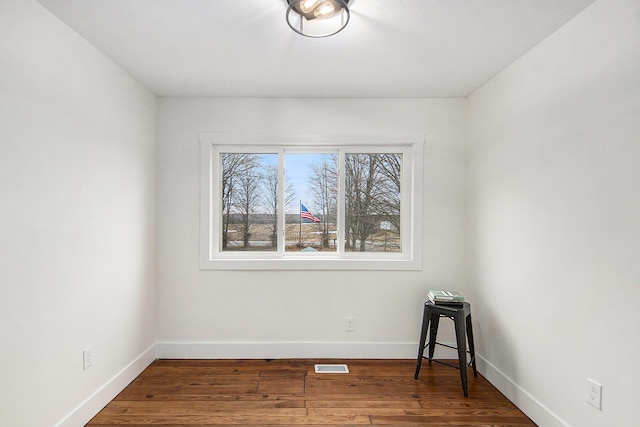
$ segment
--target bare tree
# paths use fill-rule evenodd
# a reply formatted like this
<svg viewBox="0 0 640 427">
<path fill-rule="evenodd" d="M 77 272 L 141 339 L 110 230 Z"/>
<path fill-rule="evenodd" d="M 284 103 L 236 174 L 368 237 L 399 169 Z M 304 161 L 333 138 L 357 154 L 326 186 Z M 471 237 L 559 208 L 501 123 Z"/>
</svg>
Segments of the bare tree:
<svg viewBox="0 0 640 427">
<path fill-rule="evenodd" d="M 380 188 L 380 196 L 377 209 L 383 220 L 387 221 L 392 225 L 394 230 L 399 234 L 400 228 L 401 190 L 401 175 L 402 155 L 395 153 L 378 154 L 380 160 L 377 164 L 380 170 L 381 175 Z"/>
<path fill-rule="evenodd" d="M 244 248 L 249 248 L 250 244 L 251 230 L 251 214 L 254 214 L 258 205 L 259 207 L 261 178 L 262 176 L 257 168 L 253 168 L 245 171 L 239 178 L 239 190 L 237 193 L 236 203 L 241 219 L 239 230 L 242 236 Z"/>
<path fill-rule="evenodd" d="M 373 203 L 375 199 L 373 192 L 376 188 L 375 184 L 376 178 L 376 166 L 377 158 L 375 154 L 346 154 L 345 159 L 346 174 L 345 179 L 346 213 L 345 222 L 348 242 L 347 247 L 365 252 L 366 239 L 376 229 L 373 214 Z"/>
<path fill-rule="evenodd" d="M 278 168 L 274 166 L 268 167 L 264 175 L 264 192 L 263 201 L 266 212 L 272 216 L 271 219 L 272 230 L 271 237 L 271 242 L 273 247 L 277 247 L 277 236 L 278 220 L 277 215 L 279 198 L 278 195 Z M 295 199 L 295 191 L 292 184 L 285 180 L 287 183 L 285 187 L 285 207 L 291 205 Z"/>
<path fill-rule="evenodd" d="M 318 209 L 323 220 L 319 225 L 322 237 L 322 247 L 326 248 L 329 247 L 330 235 L 330 224 L 336 224 L 337 190 L 338 169 L 337 166 L 337 155 L 332 155 L 327 159 L 323 160 L 312 166 L 312 173 L 309 177 L 309 182 L 311 185 L 311 191 L 314 197 L 314 201 Z"/>
<path fill-rule="evenodd" d="M 400 184 L 401 154 L 361 153 L 350 153 L 345 156 L 345 209 L 346 247 L 354 250 L 365 251 L 367 239 L 374 233 L 380 230 L 381 221 L 387 221 L 392 224 L 395 232 L 399 234 L 400 220 Z"/>
<path fill-rule="evenodd" d="M 234 211 L 245 211 L 251 207 L 252 191 L 247 185 L 251 188 L 251 181 L 246 177 L 254 175 L 259 165 L 256 154 L 242 153 L 223 153 L 221 156 L 222 178 L 222 186 L 221 190 L 223 222 L 222 237 L 223 250 L 227 248 L 229 240 L 229 229 Z M 243 241 L 248 242 L 248 235 L 248 224 L 245 228 L 245 235 Z M 248 222 L 248 212 L 244 219 Z"/>
</svg>

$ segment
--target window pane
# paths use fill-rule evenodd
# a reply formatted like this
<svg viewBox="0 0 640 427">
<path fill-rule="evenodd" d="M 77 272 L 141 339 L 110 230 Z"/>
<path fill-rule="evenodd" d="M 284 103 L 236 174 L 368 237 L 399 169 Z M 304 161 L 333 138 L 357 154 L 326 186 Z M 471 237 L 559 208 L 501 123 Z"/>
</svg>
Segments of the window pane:
<svg viewBox="0 0 640 427">
<path fill-rule="evenodd" d="M 278 220 L 277 215 L 278 193 L 277 154 L 231 153 L 222 153 L 220 157 L 222 174 L 221 187 L 222 230 L 221 251 L 275 251 L 277 247 L 277 232 Z"/>
<path fill-rule="evenodd" d="M 400 234 L 400 205 L 402 154 L 398 153 L 347 153 L 345 157 L 345 251 L 356 252 L 399 252 L 403 249 Z"/>
<path fill-rule="evenodd" d="M 286 238 L 285 251 L 322 252 L 335 252 L 337 239 L 337 153 L 315 153 L 311 154 L 285 153 L 286 184 L 285 191 L 288 202 L 286 208 Z"/>
</svg>

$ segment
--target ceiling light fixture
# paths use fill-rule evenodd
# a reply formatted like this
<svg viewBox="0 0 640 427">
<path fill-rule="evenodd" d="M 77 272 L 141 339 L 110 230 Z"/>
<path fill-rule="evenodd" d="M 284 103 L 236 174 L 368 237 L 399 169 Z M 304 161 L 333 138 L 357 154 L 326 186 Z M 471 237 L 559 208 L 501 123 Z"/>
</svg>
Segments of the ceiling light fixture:
<svg viewBox="0 0 640 427">
<path fill-rule="evenodd" d="M 350 19 L 349 4 L 355 0 L 286 0 L 288 5 L 286 16 L 287 23 L 294 31 L 304 36 L 316 38 L 331 36 L 339 32 L 346 27 Z"/>
</svg>

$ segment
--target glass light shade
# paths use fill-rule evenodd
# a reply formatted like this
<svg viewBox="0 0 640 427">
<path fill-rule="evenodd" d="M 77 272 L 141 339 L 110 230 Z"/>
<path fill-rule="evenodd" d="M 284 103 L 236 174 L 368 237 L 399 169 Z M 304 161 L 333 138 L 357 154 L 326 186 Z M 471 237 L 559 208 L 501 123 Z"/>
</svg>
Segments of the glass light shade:
<svg viewBox="0 0 640 427">
<path fill-rule="evenodd" d="M 349 0 L 287 0 L 288 6 L 286 17 L 288 25 L 296 32 L 302 35 L 315 38 L 326 37 L 337 33 L 346 27 L 350 17 L 350 13 L 348 8 Z"/>
</svg>

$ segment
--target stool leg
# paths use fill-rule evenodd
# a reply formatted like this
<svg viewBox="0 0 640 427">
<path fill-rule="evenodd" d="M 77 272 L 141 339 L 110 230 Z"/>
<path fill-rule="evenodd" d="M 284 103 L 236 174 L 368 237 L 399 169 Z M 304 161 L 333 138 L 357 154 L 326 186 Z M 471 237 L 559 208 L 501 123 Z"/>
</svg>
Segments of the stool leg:
<svg viewBox="0 0 640 427">
<path fill-rule="evenodd" d="M 420 371 L 424 351 L 430 316 L 428 307 L 425 305 L 423 313 L 423 318 L 421 332 L 418 354 L 415 373 L 414 378 L 417 379 Z"/>
<path fill-rule="evenodd" d="M 439 325 L 440 315 L 438 314 L 431 314 L 429 333 L 429 342 L 428 359 L 430 363 L 433 359 L 435 348 L 438 329 Z"/>
<path fill-rule="evenodd" d="M 460 374 L 464 396 L 468 398 L 466 353 L 466 323 L 464 314 L 461 309 L 454 317 L 456 338 L 458 350 Z"/>
<path fill-rule="evenodd" d="M 468 341 L 470 354 L 471 358 L 471 363 L 475 378 L 477 376 L 476 362 L 475 355 L 475 350 L 473 334 L 472 321 L 470 313 L 466 318 L 467 337 Z"/>
</svg>

